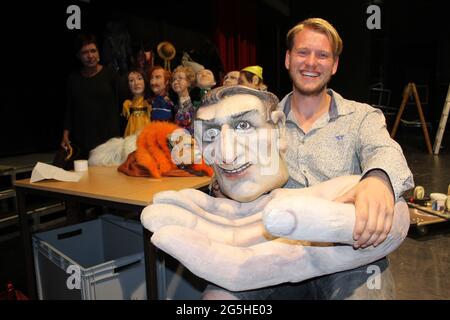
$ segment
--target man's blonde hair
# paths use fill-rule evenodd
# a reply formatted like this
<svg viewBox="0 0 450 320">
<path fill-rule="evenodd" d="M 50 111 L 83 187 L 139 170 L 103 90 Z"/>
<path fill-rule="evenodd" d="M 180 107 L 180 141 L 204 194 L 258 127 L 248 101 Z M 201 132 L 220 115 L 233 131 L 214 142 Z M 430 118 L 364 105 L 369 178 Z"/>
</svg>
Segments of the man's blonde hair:
<svg viewBox="0 0 450 320">
<path fill-rule="evenodd" d="M 330 42 L 332 47 L 333 55 L 336 59 L 341 54 L 343 47 L 343 43 L 341 38 L 335 28 L 327 21 L 321 18 L 309 18 L 299 23 L 291 29 L 289 31 L 286 38 L 288 50 L 292 50 L 294 45 L 294 39 L 297 33 L 298 33 L 306 28 L 319 32 L 327 36 Z"/>
</svg>

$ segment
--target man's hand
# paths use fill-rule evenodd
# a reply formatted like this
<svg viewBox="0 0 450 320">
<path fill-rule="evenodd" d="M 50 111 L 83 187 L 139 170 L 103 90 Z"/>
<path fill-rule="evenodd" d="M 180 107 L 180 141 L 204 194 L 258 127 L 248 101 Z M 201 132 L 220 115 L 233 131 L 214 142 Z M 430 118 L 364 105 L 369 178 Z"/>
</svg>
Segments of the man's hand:
<svg viewBox="0 0 450 320">
<path fill-rule="evenodd" d="M 365 248 L 371 245 L 377 246 L 385 240 L 392 226 L 394 210 L 394 196 L 389 182 L 386 176 L 380 175 L 372 175 L 360 181 L 354 188 L 334 200 L 338 202 L 354 203 L 356 211 L 356 220 L 353 235 L 355 241 L 354 248 L 360 247 Z"/>
</svg>

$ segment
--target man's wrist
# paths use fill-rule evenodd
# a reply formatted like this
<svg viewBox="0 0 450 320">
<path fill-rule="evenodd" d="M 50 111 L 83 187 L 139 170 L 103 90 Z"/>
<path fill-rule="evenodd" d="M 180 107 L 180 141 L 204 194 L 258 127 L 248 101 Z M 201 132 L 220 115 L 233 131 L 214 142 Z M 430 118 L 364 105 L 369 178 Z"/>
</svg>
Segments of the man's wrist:
<svg viewBox="0 0 450 320">
<path fill-rule="evenodd" d="M 392 195 L 395 201 L 395 193 L 390 179 L 388 175 L 384 170 L 379 168 L 375 168 L 370 170 L 363 175 L 361 179 L 362 180 L 369 177 L 375 177 L 379 178 L 387 184 L 385 185 L 388 185 Z"/>
</svg>

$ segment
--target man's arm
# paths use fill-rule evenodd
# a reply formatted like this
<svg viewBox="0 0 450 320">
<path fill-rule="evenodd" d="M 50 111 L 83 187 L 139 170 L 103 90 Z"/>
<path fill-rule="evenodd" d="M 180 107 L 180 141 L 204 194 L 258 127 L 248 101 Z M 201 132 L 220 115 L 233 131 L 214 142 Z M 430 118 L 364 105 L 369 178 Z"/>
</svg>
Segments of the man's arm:
<svg viewBox="0 0 450 320">
<path fill-rule="evenodd" d="M 401 148 L 395 141 L 391 139 L 387 130 L 384 117 L 379 110 L 373 110 L 368 113 L 360 125 L 357 147 L 357 151 L 363 173 L 363 179 L 353 188 L 335 201 L 354 203 L 356 208 L 356 221 L 353 236 L 356 241 L 355 248 L 366 247 L 373 245 L 377 246 L 385 240 L 392 226 L 394 201 L 398 200 L 404 192 L 414 186 L 412 174 L 408 167 Z"/>
<path fill-rule="evenodd" d="M 66 108 L 64 113 L 63 126 L 63 133 L 61 143 L 60 142 L 61 147 L 66 148 L 70 145 L 70 137 L 69 137 L 72 126 L 72 110 L 73 106 L 71 94 L 71 89 L 73 81 L 72 81 L 70 75 L 69 77 L 66 84 Z"/>
<path fill-rule="evenodd" d="M 362 173 L 363 177 L 371 171 L 375 169 L 380 169 L 386 174 L 392 187 L 396 202 L 402 196 L 404 192 L 414 187 L 413 176 L 408 166 L 400 145 L 390 137 L 386 127 L 386 122 L 384 116 L 380 110 L 376 109 L 367 114 L 361 124 L 359 134 L 358 148 L 357 152 L 361 162 Z"/>
</svg>

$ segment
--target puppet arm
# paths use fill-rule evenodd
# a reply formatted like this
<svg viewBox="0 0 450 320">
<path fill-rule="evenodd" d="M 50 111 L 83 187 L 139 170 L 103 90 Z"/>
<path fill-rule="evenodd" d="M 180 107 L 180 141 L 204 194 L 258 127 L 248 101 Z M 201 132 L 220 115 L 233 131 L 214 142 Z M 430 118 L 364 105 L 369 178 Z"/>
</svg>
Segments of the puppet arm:
<svg viewBox="0 0 450 320">
<path fill-rule="evenodd" d="M 291 189 L 286 196 L 281 196 L 282 192 L 265 206 L 263 217 L 268 230 L 285 238 L 271 239 L 256 236 L 265 228 L 249 229 L 250 223 L 226 227 L 182 208 L 177 214 L 194 218 L 191 224 L 174 223 L 169 219 L 165 222 L 152 227 L 153 235 L 152 242 L 159 248 L 176 258 L 195 274 L 231 291 L 254 289 L 286 282 L 296 282 L 318 276 L 350 269 L 371 263 L 387 255 L 398 247 L 406 236 L 409 225 L 409 213 L 406 205 L 403 201 L 396 203 L 393 226 L 386 240 L 378 246 L 355 250 L 351 245 L 334 245 L 328 243 L 353 243 L 352 232 L 355 219 L 354 206 L 332 201 L 303 193 L 296 195 Z M 176 204 L 168 204 L 164 211 L 156 206 L 152 215 L 147 215 L 150 211 L 144 210 L 141 218 L 145 226 L 159 215 L 170 212 L 175 212 Z M 238 238 L 240 228 L 243 234 L 254 233 L 247 241 L 229 241 Z M 321 244 L 307 243 L 291 240 L 286 238 L 323 242 Z M 340 186 L 344 185 L 345 180 L 340 180 Z M 257 226 L 257 220 L 252 225 Z M 215 225 L 215 230 L 210 227 Z"/>
<path fill-rule="evenodd" d="M 247 247 L 238 247 L 218 242 L 212 239 L 211 234 L 203 234 L 192 229 L 175 225 L 168 225 L 158 230 L 152 237 L 152 242 L 158 247 L 176 258 L 192 272 L 197 275 L 220 286 L 232 291 L 237 291 L 255 289 L 287 282 L 297 282 L 323 275 L 355 268 L 375 261 L 387 255 L 398 247 L 406 235 L 409 224 L 408 210 L 404 202 L 399 202 L 395 208 L 403 211 L 396 211 L 392 230 L 387 239 L 377 247 L 371 247 L 356 250 L 347 245 L 330 245 L 308 244 L 283 238 L 268 241 Z M 352 224 L 348 233 L 351 237 Z M 325 237 L 325 240 L 332 240 Z"/>
</svg>

